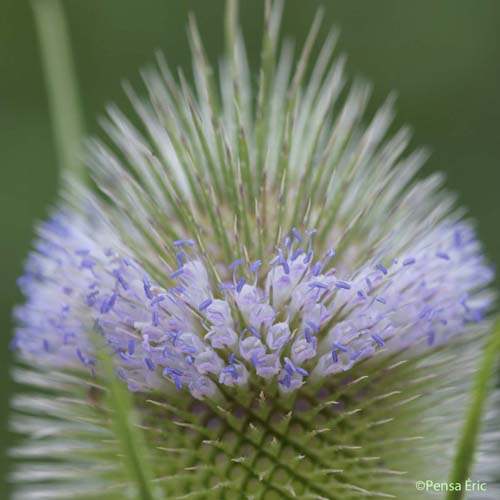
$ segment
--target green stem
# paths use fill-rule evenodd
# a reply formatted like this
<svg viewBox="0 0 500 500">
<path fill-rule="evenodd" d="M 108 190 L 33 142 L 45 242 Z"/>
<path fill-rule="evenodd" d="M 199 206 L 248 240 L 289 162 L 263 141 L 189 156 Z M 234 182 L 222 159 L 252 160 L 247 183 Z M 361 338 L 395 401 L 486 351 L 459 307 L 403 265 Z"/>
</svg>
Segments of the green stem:
<svg viewBox="0 0 500 500">
<path fill-rule="evenodd" d="M 83 121 L 79 103 L 79 95 L 71 51 L 67 25 L 61 0 L 31 0 L 40 45 L 52 123 L 60 167 L 60 172 L 63 182 L 84 176 L 81 162 L 79 158 L 80 146 L 83 135 Z M 107 380 L 106 386 L 108 403 L 111 410 L 111 423 L 122 454 L 125 458 L 128 470 L 127 477 L 135 488 L 134 497 L 143 500 L 154 500 L 162 497 L 153 485 L 146 447 L 130 394 L 116 376 L 113 363 L 108 353 L 103 348 L 98 349 L 100 365 Z"/>
<path fill-rule="evenodd" d="M 235 49 L 237 33 L 238 4 L 238 0 L 227 0 L 226 3 L 225 15 L 226 13 L 225 22 L 225 40 L 227 53 L 231 55 L 232 72 L 233 72 L 237 69 L 234 66 Z"/>
<path fill-rule="evenodd" d="M 495 365 L 500 349 L 500 323 L 498 321 L 485 348 L 481 364 L 475 378 L 473 392 L 461 438 L 458 445 L 450 478 L 450 483 L 459 483 L 463 486 L 460 491 L 449 491 L 447 495 L 447 500 L 458 500 L 464 497 L 465 493 L 465 483 L 469 477 L 481 424 L 481 417 L 490 386 L 491 378 L 491 374 Z"/>
<path fill-rule="evenodd" d="M 61 0 L 32 0 L 31 4 L 33 9 L 40 47 L 44 74 L 46 83 L 51 118 L 60 169 L 61 177 L 65 180 L 67 172 L 74 177 L 82 177 L 82 166 L 79 157 L 79 149 L 83 133 L 83 121 L 80 106 L 78 89 L 73 62 L 67 25 Z"/>
<path fill-rule="evenodd" d="M 132 397 L 122 381 L 118 380 L 115 371 L 113 361 L 104 347 L 98 344 L 98 339 L 95 339 L 98 350 L 98 360 L 106 378 L 107 401 L 111 411 L 112 426 L 121 451 L 125 459 L 128 470 L 128 478 L 135 489 L 133 498 L 140 500 L 151 500 L 160 499 L 161 495 L 158 489 L 154 487 L 152 481 L 153 475 L 149 468 L 150 463 L 142 431 L 138 425 L 138 420 L 133 406 Z"/>
</svg>

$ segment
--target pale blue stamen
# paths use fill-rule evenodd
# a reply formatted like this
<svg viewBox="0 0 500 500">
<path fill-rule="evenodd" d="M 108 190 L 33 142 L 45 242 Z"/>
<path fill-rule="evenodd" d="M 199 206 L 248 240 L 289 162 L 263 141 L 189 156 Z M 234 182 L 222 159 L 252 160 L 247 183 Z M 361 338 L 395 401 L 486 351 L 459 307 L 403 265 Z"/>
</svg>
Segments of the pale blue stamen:
<svg viewBox="0 0 500 500">
<path fill-rule="evenodd" d="M 209 307 L 212 303 L 213 302 L 212 299 L 209 298 L 201 303 L 198 307 L 199 311 L 203 311 Z"/>
<path fill-rule="evenodd" d="M 337 282 L 336 280 L 335 286 L 338 288 L 347 290 L 351 289 L 351 285 L 348 283 L 344 281 L 338 280 Z"/>
<path fill-rule="evenodd" d="M 262 261 L 259 259 L 258 259 L 251 265 L 250 269 L 252 273 L 256 273 L 261 266 L 262 265 Z"/>
<path fill-rule="evenodd" d="M 450 256 L 446 253 L 444 252 L 438 252 L 436 253 L 436 257 L 437 257 L 444 260 L 450 260 Z"/>
<path fill-rule="evenodd" d="M 237 293 L 239 293 L 242 291 L 244 284 L 245 286 L 246 280 L 244 278 L 240 278 L 237 283 L 236 288 Z"/>
<path fill-rule="evenodd" d="M 230 264 L 228 265 L 228 269 L 230 270 L 234 270 L 238 267 L 243 264 L 243 258 L 242 260 L 241 258 L 234 261 Z"/>
<path fill-rule="evenodd" d="M 291 232 L 295 237 L 299 243 L 302 243 L 303 241 L 303 239 L 300 233 L 296 228 L 292 228 Z"/>
<path fill-rule="evenodd" d="M 170 274 L 170 278 L 172 279 L 174 279 L 176 278 L 184 273 L 184 268 L 180 268 Z"/>
<path fill-rule="evenodd" d="M 132 356 L 134 354 L 135 350 L 135 340 L 133 339 L 129 339 L 128 344 L 128 354 Z"/>
</svg>

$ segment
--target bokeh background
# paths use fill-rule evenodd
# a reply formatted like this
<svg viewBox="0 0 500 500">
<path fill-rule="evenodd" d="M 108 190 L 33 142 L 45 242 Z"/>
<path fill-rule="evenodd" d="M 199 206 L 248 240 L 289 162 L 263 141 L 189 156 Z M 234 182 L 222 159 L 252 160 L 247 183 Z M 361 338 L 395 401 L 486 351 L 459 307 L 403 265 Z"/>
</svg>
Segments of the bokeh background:
<svg viewBox="0 0 500 500">
<path fill-rule="evenodd" d="M 393 89 L 399 94 L 397 124 L 410 124 L 414 131 L 414 143 L 429 146 L 433 154 L 426 167 L 427 171 L 441 170 L 447 172 L 449 188 L 455 190 L 476 221 L 488 254 L 495 263 L 500 263 L 500 235 L 498 224 L 500 213 L 500 3 L 496 0 L 377 0 L 285 0 L 284 34 L 303 42 L 318 5 L 325 6 L 324 33 L 334 24 L 341 29 L 339 52 L 348 53 L 348 71 L 353 76 L 360 76 L 374 83 L 373 111 Z M 29 3 L 24 0 L 0 0 L 0 319 L 0 498 L 9 498 L 3 483 L 7 461 L 3 452 L 10 439 L 6 430 L 7 402 L 12 390 L 9 374 L 11 359 L 8 345 L 12 332 L 11 307 L 20 298 L 16 283 L 33 234 L 33 222 L 45 216 L 56 195 L 57 163 L 34 24 Z M 113 101 L 126 108 L 127 104 L 119 83 L 125 79 L 139 85 L 138 69 L 154 60 L 153 51 L 161 48 L 173 68 L 179 66 L 189 73 L 189 59 L 185 26 L 189 10 L 196 14 L 209 56 L 215 63 L 222 48 L 223 0 L 65 0 L 87 131 L 94 134 L 99 131 L 97 119 L 108 102 Z M 257 64 L 262 30 L 263 0 L 241 0 L 241 17 L 253 68 Z"/>
</svg>

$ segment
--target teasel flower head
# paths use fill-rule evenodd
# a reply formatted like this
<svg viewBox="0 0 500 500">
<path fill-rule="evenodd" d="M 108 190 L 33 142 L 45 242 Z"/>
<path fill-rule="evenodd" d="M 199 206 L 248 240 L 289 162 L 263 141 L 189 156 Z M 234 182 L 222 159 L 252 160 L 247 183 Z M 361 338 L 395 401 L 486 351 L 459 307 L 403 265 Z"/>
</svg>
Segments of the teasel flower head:
<svg viewBox="0 0 500 500">
<path fill-rule="evenodd" d="M 295 59 L 291 42 L 278 43 L 282 2 L 267 4 L 261 68 L 257 78 L 248 65 L 242 36 L 229 8 L 226 51 L 217 72 L 207 61 L 195 24 L 191 21 L 194 87 L 182 73 L 174 76 L 160 55 L 157 66 L 143 71 L 146 98 L 125 87 L 138 117 L 131 119 L 112 106 L 103 122 L 107 138 L 89 141 L 87 163 L 93 187 L 72 181 L 48 221 L 43 223 L 19 284 L 27 300 L 14 311 L 19 325 L 13 343 L 22 366 L 15 373 L 24 384 L 40 387 L 36 396 L 17 396 L 14 428 L 32 437 L 12 452 L 22 460 L 16 472 L 19 498 L 138 497 L 129 475 L 120 473 L 122 460 L 110 423 L 114 411 L 105 395 L 110 376 L 102 369 L 104 352 L 121 384 L 128 388 L 147 454 L 155 495 L 171 498 L 318 498 L 417 497 L 416 479 L 445 480 L 464 416 L 468 389 L 494 298 L 490 285 L 494 272 L 485 260 L 473 226 L 442 186 L 441 175 L 419 176 L 425 152 L 406 152 L 410 132 L 405 129 L 389 134 L 393 114 L 391 98 L 369 121 L 364 117 L 369 91 L 361 82 L 348 86 L 342 59 L 334 57 L 335 33 L 327 37 L 314 61 L 310 57 L 320 25 L 317 17 L 302 51 Z"/>
</svg>

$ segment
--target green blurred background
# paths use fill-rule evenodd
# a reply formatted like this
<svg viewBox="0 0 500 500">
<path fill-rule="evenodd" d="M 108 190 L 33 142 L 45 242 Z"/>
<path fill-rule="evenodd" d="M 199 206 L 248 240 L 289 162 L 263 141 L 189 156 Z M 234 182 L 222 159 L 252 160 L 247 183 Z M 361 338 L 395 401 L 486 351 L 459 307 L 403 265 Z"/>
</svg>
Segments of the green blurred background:
<svg viewBox="0 0 500 500">
<path fill-rule="evenodd" d="M 500 234 L 497 229 L 500 206 L 498 187 L 500 180 L 500 7 L 499 0 L 364 0 L 286 0 L 284 33 L 302 42 L 318 5 L 326 7 L 325 33 L 333 24 L 341 28 L 340 51 L 347 53 L 349 74 L 370 79 L 374 84 L 373 110 L 393 88 L 399 94 L 397 124 L 410 124 L 414 130 L 414 143 L 428 145 L 433 152 L 426 171 L 443 170 L 448 174 L 448 186 L 459 193 L 462 201 L 479 224 L 479 232 L 490 258 L 498 264 L 500 260 Z M 3 450 L 9 438 L 5 430 L 8 397 L 12 389 L 8 374 L 11 355 L 8 349 L 12 328 L 10 313 L 13 303 L 21 299 L 15 285 L 33 235 L 32 222 L 44 216 L 55 198 L 57 165 L 34 25 L 29 3 L 23 0 L 0 0 L 0 213 L 1 237 L 0 313 L 2 332 L 0 339 L 0 498 L 8 498 L 3 482 L 6 461 Z M 223 0 L 66 0 L 65 4 L 88 132 L 98 132 L 97 119 L 107 102 L 114 101 L 126 108 L 126 102 L 119 82 L 126 79 L 139 84 L 138 69 L 153 60 L 153 50 L 162 49 L 171 65 L 190 70 L 185 27 L 189 10 L 196 14 L 209 56 L 215 62 L 222 47 Z M 263 0 L 241 0 L 241 16 L 253 68 L 257 65 L 262 27 Z"/>
</svg>

